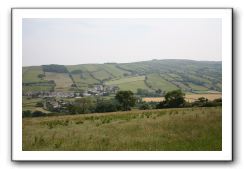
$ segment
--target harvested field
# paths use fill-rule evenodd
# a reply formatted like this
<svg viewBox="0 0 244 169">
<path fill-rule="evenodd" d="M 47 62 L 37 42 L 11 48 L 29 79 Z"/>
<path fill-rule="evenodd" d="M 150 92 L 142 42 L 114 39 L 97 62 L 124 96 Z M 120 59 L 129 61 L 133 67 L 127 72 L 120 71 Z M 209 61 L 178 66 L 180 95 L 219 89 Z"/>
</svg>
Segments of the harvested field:
<svg viewBox="0 0 244 169">
<path fill-rule="evenodd" d="M 143 101 L 148 102 L 160 102 L 164 100 L 164 97 L 145 97 L 147 98 L 142 98 Z"/>
<path fill-rule="evenodd" d="M 186 94 L 185 100 L 191 102 L 195 101 L 199 98 L 202 97 L 206 98 L 211 101 L 219 98 L 222 98 L 222 93 L 212 93 L 214 94 L 208 93 L 210 94 Z"/>
<path fill-rule="evenodd" d="M 207 94 L 186 94 L 185 96 L 185 100 L 189 102 L 193 102 L 197 100 L 198 98 L 202 97 L 206 98 L 211 101 L 215 99 L 222 98 L 222 93 L 211 93 Z M 146 97 L 142 99 L 143 101 L 148 102 L 159 102 L 164 100 L 164 97 Z"/>
</svg>

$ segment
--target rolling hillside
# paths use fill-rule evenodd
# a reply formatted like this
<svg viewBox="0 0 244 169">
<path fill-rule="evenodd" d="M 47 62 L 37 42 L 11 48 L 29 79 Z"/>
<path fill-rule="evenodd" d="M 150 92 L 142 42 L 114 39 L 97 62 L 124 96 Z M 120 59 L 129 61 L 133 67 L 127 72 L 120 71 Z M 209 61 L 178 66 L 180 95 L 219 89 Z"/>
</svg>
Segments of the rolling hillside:
<svg viewBox="0 0 244 169">
<path fill-rule="evenodd" d="M 190 93 L 206 93 L 214 91 L 222 92 L 222 62 L 206 61 L 180 60 L 152 60 L 150 61 L 146 61 L 130 63 L 116 63 L 94 64 L 89 64 L 71 65 L 67 66 L 63 65 L 47 65 L 39 66 L 23 67 L 22 77 L 23 75 L 23 93 L 33 91 L 84 91 L 96 85 L 111 86 L 115 86 L 122 90 L 131 90 L 135 93 L 139 87 L 141 89 L 146 89 L 149 91 L 153 91 L 160 90 L 165 92 L 176 89 L 181 89 L 185 92 Z"/>
<path fill-rule="evenodd" d="M 153 110 L 139 110 L 105 113 L 97 113 L 77 115 L 30 118 L 23 118 L 23 138 L 22 147 L 23 151 L 222 151 L 222 118 L 221 107 L 202 108 L 161 109 Z"/>
</svg>

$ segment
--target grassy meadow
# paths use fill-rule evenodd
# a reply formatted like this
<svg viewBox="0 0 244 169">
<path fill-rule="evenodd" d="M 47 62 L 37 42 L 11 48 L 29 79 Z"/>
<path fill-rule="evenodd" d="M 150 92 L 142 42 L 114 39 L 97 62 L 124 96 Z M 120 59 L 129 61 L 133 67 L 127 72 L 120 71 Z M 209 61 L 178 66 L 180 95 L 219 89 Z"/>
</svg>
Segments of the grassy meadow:
<svg viewBox="0 0 244 169">
<path fill-rule="evenodd" d="M 203 108 L 189 108 L 167 109 L 145 110 L 134 110 L 126 112 L 100 113 L 60 116 L 51 117 L 53 116 L 34 118 L 23 118 L 22 134 L 23 138 L 23 150 L 26 151 L 108 151 L 131 151 L 136 150 L 147 151 L 222 151 L 222 114 L 221 107 Z"/>
<path fill-rule="evenodd" d="M 178 89 L 178 87 L 173 84 L 162 78 L 161 77 L 160 75 L 156 74 L 149 74 L 148 77 L 147 82 L 149 85 L 150 86 L 154 89 L 160 89 L 165 91 L 169 91 Z"/>
<path fill-rule="evenodd" d="M 55 89 L 57 91 L 64 91 L 68 90 L 71 86 L 72 85 L 72 81 L 67 73 L 58 73 L 46 72 L 45 75 L 45 80 L 54 80 L 55 84 L 56 84 Z"/>
</svg>

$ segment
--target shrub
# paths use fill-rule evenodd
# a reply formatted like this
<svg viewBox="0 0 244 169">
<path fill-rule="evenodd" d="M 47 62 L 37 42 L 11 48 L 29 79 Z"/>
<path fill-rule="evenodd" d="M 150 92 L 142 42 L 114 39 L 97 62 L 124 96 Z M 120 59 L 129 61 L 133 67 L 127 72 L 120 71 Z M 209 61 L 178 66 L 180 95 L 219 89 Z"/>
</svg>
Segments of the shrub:
<svg viewBox="0 0 244 169">
<path fill-rule="evenodd" d="M 145 102 L 144 102 L 140 104 L 139 107 L 140 110 L 146 110 L 151 109 L 150 104 L 149 104 Z"/>
<path fill-rule="evenodd" d="M 29 110 L 24 111 L 22 112 L 22 116 L 23 118 L 27 117 L 31 117 L 31 111 Z"/>
<path fill-rule="evenodd" d="M 103 100 L 99 100 L 101 101 L 98 101 L 95 109 L 95 112 L 101 113 L 99 112 L 112 112 L 117 111 L 117 107 L 118 107 L 116 102 L 112 100 L 105 100 L 107 101 Z"/>
<path fill-rule="evenodd" d="M 199 99 L 192 103 L 193 106 L 200 107 L 211 107 L 222 106 L 222 100 L 221 98 L 213 100 L 214 101 L 209 101 L 209 100 L 203 97 L 200 97 Z"/>
<path fill-rule="evenodd" d="M 72 104 L 67 107 L 68 114 L 81 114 L 94 112 L 95 110 L 96 105 L 95 104 L 93 99 L 89 98 L 79 98 L 81 99 L 76 99 Z"/>
<path fill-rule="evenodd" d="M 36 107 L 43 107 L 43 103 L 41 102 L 37 102 L 35 106 Z"/>
<path fill-rule="evenodd" d="M 32 117 L 39 117 L 46 116 L 46 113 L 44 113 L 41 111 L 35 111 L 32 113 Z"/>
<path fill-rule="evenodd" d="M 40 74 L 39 73 L 38 78 L 43 79 L 45 76 L 45 74 Z"/>
</svg>

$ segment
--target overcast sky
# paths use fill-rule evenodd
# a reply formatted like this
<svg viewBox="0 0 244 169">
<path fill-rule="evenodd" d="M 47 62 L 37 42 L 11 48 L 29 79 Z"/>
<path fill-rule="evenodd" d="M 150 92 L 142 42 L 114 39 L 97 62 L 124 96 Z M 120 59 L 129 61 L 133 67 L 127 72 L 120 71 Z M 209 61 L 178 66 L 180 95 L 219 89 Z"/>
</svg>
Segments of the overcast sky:
<svg viewBox="0 0 244 169">
<path fill-rule="evenodd" d="M 66 65 L 90 63 L 94 63 L 117 62 L 117 63 L 141 61 L 155 59 L 182 59 L 203 60 L 218 61 L 222 60 L 221 55 L 221 19 L 23 19 L 23 44 L 23 66 L 50 64 L 62 64 Z"/>
</svg>

